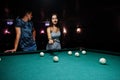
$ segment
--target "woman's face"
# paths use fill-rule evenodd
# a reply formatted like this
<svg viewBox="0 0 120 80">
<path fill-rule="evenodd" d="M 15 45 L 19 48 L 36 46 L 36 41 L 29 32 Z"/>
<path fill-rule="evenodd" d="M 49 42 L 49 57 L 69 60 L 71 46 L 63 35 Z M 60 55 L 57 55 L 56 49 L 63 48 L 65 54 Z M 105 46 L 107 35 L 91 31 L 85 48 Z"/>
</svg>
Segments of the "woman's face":
<svg viewBox="0 0 120 80">
<path fill-rule="evenodd" d="M 55 25 L 59 22 L 58 21 L 57 15 L 52 15 L 52 24 Z"/>
</svg>

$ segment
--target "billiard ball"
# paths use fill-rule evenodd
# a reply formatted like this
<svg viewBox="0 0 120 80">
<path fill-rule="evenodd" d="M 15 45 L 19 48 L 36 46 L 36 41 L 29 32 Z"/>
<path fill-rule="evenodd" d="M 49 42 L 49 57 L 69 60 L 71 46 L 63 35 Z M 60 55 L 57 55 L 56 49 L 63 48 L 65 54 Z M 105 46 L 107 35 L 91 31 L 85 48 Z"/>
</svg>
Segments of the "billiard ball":
<svg viewBox="0 0 120 80">
<path fill-rule="evenodd" d="M 0 57 L 0 62 L 2 60 Z"/>
<path fill-rule="evenodd" d="M 54 56 L 53 59 L 54 62 L 58 62 L 59 61 L 59 57 L 58 56 Z"/>
<path fill-rule="evenodd" d="M 40 52 L 40 56 L 43 57 L 44 56 L 44 52 Z"/>
<path fill-rule="evenodd" d="M 82 50 L 82 54 L 86 54 L 86 51 L 84 50 Z"/>
<path fill-rule="evenodd" d="M 80 56 L 79 52 L 75 52 L 75 56 L 78 56 L 76 57 Z"/>
<path fill-rule="evenodd" d="M 72 51 L 68 51 L 68 54 L 71 55 L 72 53 Z"/>
<path fill-rule="evenodd" d="M 100 58 L 99 61 L 99 63 L 103 64 L 107 64 L 105 63 L 107 62 L 105 58 Z"/>
</svg>

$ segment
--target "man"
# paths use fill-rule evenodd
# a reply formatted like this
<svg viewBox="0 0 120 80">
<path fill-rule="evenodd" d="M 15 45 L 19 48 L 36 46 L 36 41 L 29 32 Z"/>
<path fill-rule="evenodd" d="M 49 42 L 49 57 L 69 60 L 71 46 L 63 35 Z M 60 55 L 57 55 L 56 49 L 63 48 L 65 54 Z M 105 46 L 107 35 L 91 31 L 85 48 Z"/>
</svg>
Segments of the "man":
<svg viewBox="0 0 120 80">
<path fill-rule="evenodd" d="M 20 49 L 23 51 L 33 51 L 37 50 L 36 42 L 35 41 L 35 37 L 36 33 L 34 27 L 33 29 L 33 25 L 31 21 L 32 17 L 32 11 L 26 11 L 23 15 L 23 17 L 19 19 L 16 19 L 16 23 L 15 27 L 16 35 L 14 46 L 14 48 L 10 50 L 6 50 L 5 52 L 16 52 L 18 47 L 19 44 Z"/>
</svg>

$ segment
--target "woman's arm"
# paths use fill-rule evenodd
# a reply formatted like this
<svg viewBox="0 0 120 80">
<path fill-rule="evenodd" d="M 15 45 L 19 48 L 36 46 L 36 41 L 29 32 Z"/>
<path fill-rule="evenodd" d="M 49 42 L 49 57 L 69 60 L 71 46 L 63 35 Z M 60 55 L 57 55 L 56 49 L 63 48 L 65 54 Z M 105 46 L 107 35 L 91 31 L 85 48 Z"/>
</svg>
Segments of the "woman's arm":
<svg viewBox="0 0 120 80">
<path fill-rule="evenodd" d="M 51 37 L 50 30 L 50 26 L 49 28 L 48 26 L 47 31 L 48 40 L 53 39 Z"/>
<path fill-rule="evenodd" d="M 49 42 L 49 44 L 52 44 L 53 42 L 51 35 L 50 31 L 51 32 L 50 27 L 49 26 L 47 29 L 47 34 Z"/>
</svg>

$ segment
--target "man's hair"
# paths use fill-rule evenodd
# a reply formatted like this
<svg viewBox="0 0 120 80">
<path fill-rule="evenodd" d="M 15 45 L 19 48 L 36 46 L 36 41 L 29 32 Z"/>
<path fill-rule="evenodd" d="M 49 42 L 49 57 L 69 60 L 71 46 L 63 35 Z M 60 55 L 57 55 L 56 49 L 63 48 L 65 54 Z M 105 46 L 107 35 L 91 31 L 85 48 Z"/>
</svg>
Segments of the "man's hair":
<svg viewBox="0 0 120 80">
<path fill-rule="evenodd" d="M 28 14 L 31 13 L 33 12 L 30 10 L 25 10 L 20 13 L 20 18 L 24 17 L 28 12 Z"/>
</svg>

